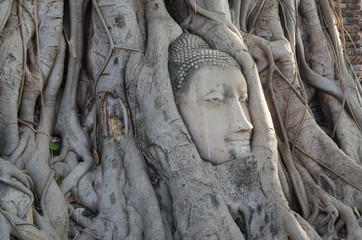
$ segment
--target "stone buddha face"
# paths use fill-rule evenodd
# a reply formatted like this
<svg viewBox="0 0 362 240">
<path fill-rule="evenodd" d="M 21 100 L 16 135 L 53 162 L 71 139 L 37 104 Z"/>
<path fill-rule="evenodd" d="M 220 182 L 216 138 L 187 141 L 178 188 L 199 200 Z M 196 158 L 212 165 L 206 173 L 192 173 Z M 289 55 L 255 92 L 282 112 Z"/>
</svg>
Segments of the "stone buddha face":
<svg viewBox="0 0 362 240">
<path fill-rule="evenodd" d="M 246 82 L 239 68 L 235 66 L 226 67 L 216 66 L 203 66 L 192 74 L 181 88 L 175 94 L 178 109 L 201 157 L 206 160 L 216 165 L 236 158 L 247 157 L 250 153 L 250 140 L 253 128 L 250 118 L 247 101 L 248 99 Z"/>
<path fill-rule="evenodd" d="M 203 159 L 216 165 L 231 160 L 248 156 L 250 153 L 250 140 L 252 132 L 252 126 L 247 101 L 247 86 L 238 62 L 228 54 L 212 48 L 208 43 L 198 36 L 188 33 L 184 33 L 170 45 L 169 52 L 169 71 L 175 98 L 179 112 L 193 140 L 200 155 Z"/>
</svg>

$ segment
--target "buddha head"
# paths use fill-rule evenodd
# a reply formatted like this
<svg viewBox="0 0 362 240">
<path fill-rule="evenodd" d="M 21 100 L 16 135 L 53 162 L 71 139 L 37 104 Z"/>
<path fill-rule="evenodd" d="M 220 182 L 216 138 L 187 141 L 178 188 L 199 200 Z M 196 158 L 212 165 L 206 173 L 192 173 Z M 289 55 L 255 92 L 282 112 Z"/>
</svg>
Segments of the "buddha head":
<svg viewBox="0 0 362 240">
<path fill-rule="evenodd" d="M 176 103 L 180 114 L 185 124 L 200 155 L 203 159 L 216 165 L 233 159 L 245 157 L 250 155 L 250 141 L 253 127 L 251 123 L 248 105 L 248 96 L 247 85 L 238 63 L 229 55 L 223 52 L 213 49 L 201 38 L 189 33 L 185 33 L 172 44 L 171 43 L 169 57 L 169 70 Z"/>
</svg>

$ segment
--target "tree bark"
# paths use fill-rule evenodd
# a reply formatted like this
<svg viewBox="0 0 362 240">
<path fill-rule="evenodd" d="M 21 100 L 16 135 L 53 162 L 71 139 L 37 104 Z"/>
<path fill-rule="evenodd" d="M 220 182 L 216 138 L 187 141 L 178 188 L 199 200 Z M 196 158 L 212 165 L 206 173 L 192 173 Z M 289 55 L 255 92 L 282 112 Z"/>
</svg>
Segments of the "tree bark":
<svg viewBox="0 0 362 240">
<path fill-rule="evenodd" d="M 270 1 L 212 0 L 87 0 L 67 1 L 57 0 L 23 1 L 2 0 L 0 7 L 0 239 L 359 239 L 362 234 L 362 139 L 361 135 L 362 97 L 361 87 L 343 55 L 343 50 L 329 1 L 297 0 Z M 248 102 L 253 128 L 250 156 L 230 160 L 217 165 L 201 158 L 193 139 L 176 106 L 168 67 L 169 47 L 185 31 L 203 38 L 213 49 L 227 53 L 238 62 L 248 87 Z M 320 106 L 321 112 L 313 112 L 309 107 L 311 100 Z"/>
</svg>

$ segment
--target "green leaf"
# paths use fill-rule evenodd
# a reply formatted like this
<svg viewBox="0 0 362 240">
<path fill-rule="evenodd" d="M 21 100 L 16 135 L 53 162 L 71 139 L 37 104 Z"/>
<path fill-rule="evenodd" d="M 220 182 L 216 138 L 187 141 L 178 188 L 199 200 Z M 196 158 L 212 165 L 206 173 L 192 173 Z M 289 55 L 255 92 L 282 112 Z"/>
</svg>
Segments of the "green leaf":
<svg viewBox="0 0 362 240">
<path fill-rule="evenodd" d="M 57 151 L 57 147 L 52 143 L 50 143 L 50 146 L 49 146 L 52 151 Z"/>
</svg>

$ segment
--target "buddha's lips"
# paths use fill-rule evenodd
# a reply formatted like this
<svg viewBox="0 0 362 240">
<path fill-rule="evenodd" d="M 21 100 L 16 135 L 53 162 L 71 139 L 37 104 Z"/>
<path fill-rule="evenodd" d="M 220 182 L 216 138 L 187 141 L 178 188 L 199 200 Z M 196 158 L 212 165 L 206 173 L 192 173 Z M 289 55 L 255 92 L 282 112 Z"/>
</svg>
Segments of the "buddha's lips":
<svg viewBox="0 0 362 240">
<path fill-rule="evenodd" d="M 228 143 L 230 143 L 234 145 L 240 145 L 244 146 L 245 144 L 245 146 L 250 145 L 250 140 L 248 139 L 231 138 L 230 138 L 225 138 L 225 141 Z"/>
</svg>

